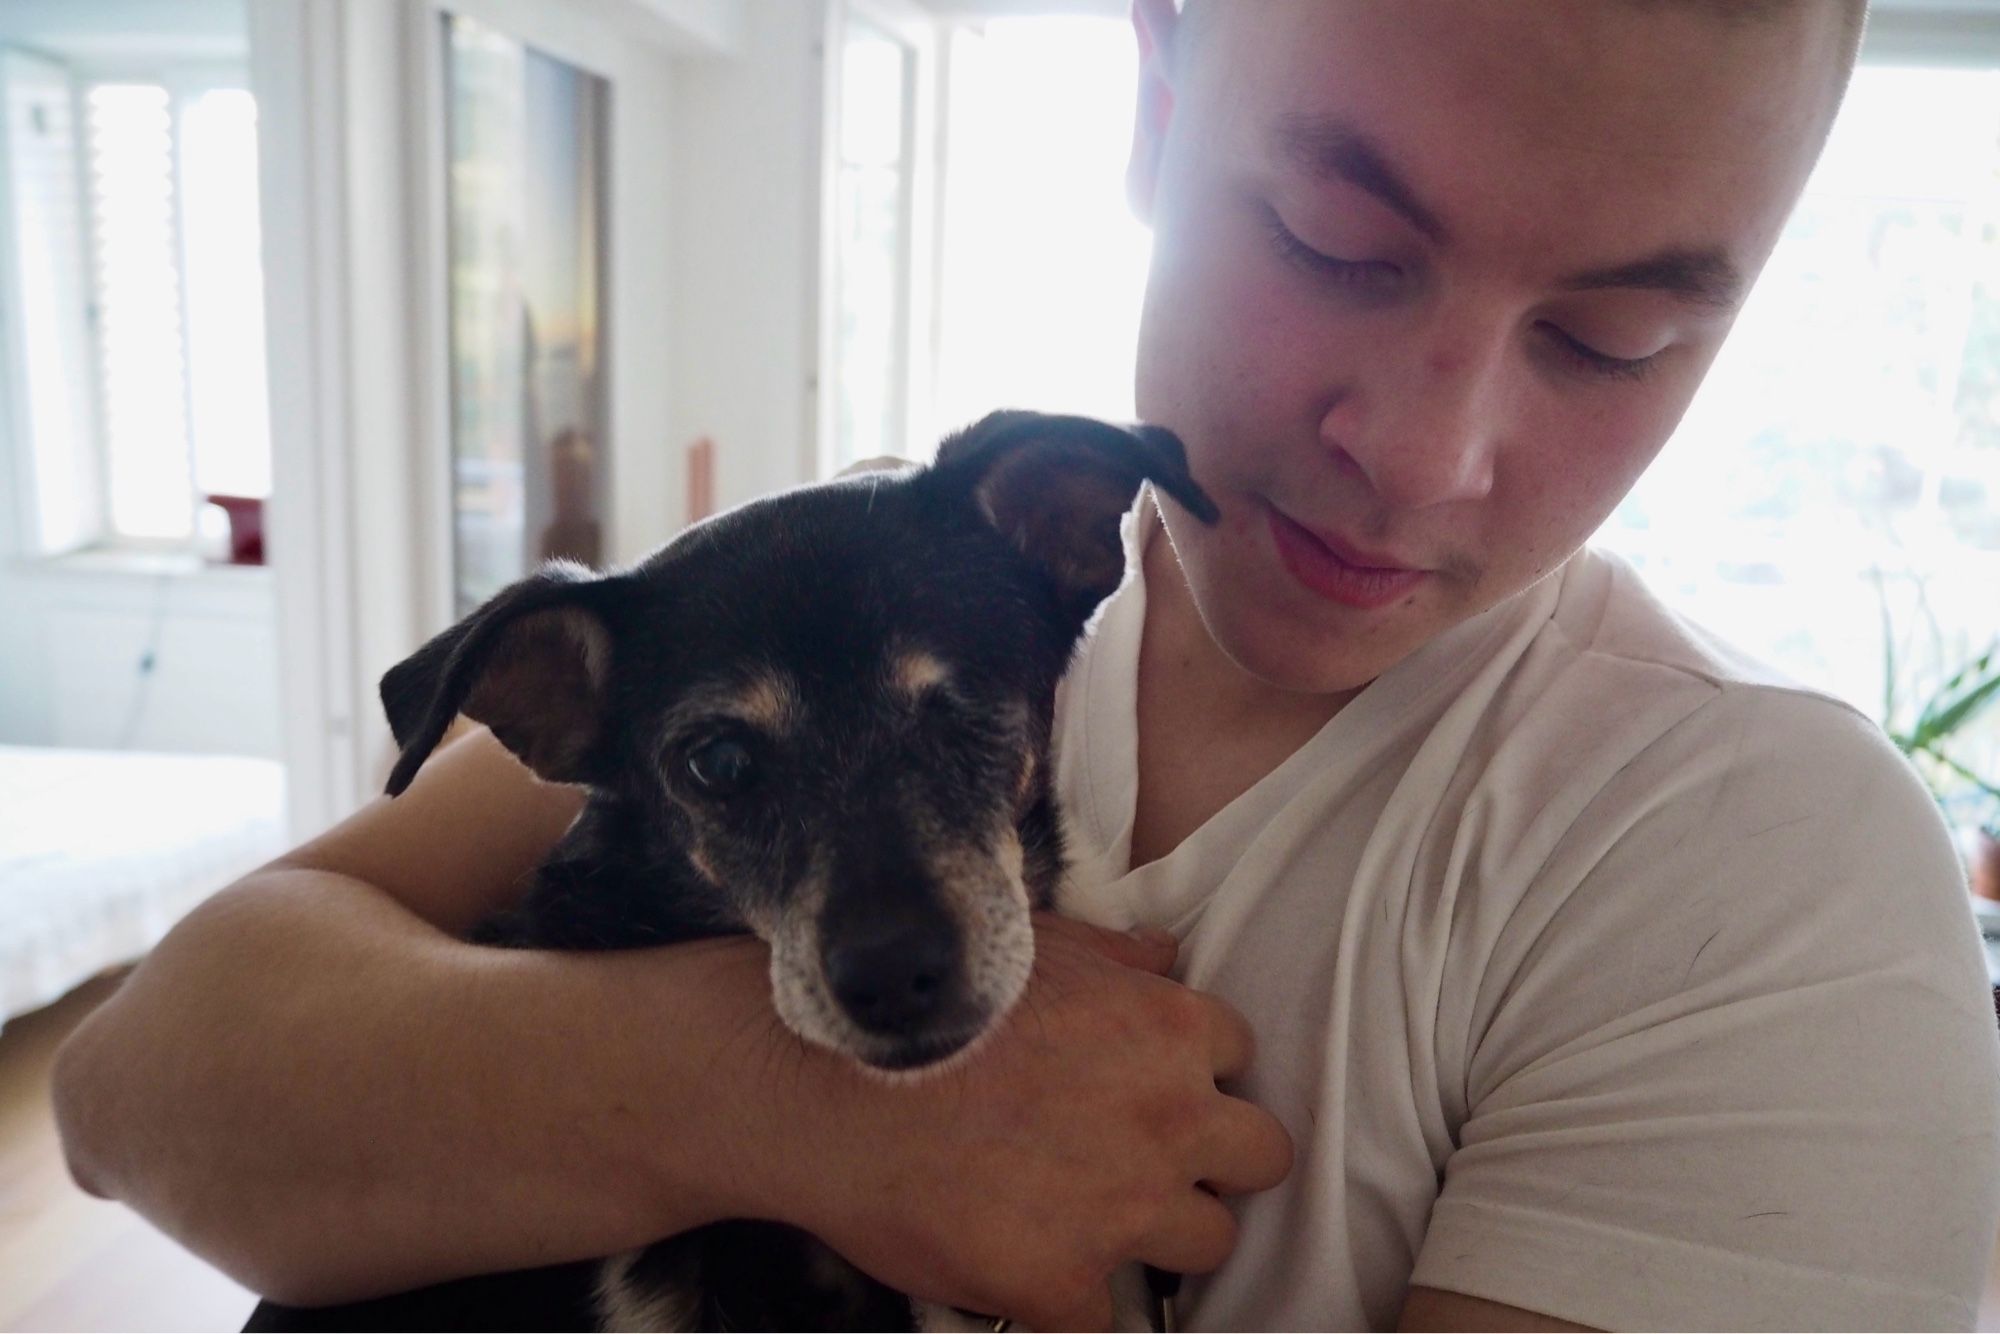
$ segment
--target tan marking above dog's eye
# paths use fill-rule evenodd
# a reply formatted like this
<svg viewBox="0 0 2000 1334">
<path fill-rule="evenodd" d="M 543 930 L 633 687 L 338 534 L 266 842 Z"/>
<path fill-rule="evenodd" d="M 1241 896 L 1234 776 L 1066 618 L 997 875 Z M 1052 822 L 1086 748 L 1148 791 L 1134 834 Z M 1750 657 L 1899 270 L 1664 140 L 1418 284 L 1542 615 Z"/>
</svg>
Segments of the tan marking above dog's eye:
<svg viewBox="0 0 2000 1334">
<path fill-rule="evenodd" d="M 801 706 L 797 690 L 790 678 L 782 672 L 771 671 L 758 676 L 726 696 L 727 710 L 770 733 L 781 734 L 791 731 L 797 721 Z"/>
<path fill-rule="evenodd" d="M 946 663 L 929 652 L 919 650 L 899 654 L 891 664 L 891 677 L 896 688 L 913 699 L 930 689 L 949 682 L 952 674 Z"/>
<path fill-rule="evenodd" d="M 687 859 L 697 873 L 712 885 L 719 885 L 721 881 L 714 868 L 699 845 L 690 845 L 686 850 Z"/>
</svg>

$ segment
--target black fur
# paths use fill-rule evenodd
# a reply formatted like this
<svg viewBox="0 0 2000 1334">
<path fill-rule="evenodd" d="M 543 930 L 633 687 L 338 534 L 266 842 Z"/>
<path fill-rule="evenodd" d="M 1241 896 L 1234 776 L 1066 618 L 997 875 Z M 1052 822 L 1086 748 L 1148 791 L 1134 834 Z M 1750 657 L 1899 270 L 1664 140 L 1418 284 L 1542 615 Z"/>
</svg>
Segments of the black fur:
<svg viewBox="0 0 2000 1334">
<path fill-rule="evenodd" d="M 792 968 L 774 986 L 782 1014 L 806 1037 L 887 1069 L 915 1068 L 949 1056 L 998 1019 L 1025 976 L 1026 908 L 1052 906 L 1063 871 L 1062 831 L 1050 789 L 1053 692 L 1091 613 L 1124 574 L 1118 522 L 1145 479 L 1209 522 L 1217 511 L 1188 475 L 1179 442 L 1162 429 L 999 412 L 945 443 L 934 466 L 807 487 L 745 506 L 697 527 L 627 571 L 603 576 L 558 564 L 508 589 L 384 676 L 381 695 L 402 754 L 388 790 L 402 792 L 456 715 L 475 717 L 544 777 L 589 786 L 589 804 L 515 907 L 481 924 L 474 939 L 500 946 L 592 950 L 639 947 L 756 930 Z M 700 1328 L 909 1328 L 910 1304 L 800 1232 L 772 1224 L 736 1221 L 659 1242 L 629 1261 L 632 1283 L 692 1294 Z M 400 1297 L 311 1312 L 261 1305 L 250 1328 L 499 1328 L 588 1315 L 596 1266 L 584 1264 L 444 1284 Z M 1008 838 L 1018 839 L 1025 905 L 1001 870 Z"/>
</svg>

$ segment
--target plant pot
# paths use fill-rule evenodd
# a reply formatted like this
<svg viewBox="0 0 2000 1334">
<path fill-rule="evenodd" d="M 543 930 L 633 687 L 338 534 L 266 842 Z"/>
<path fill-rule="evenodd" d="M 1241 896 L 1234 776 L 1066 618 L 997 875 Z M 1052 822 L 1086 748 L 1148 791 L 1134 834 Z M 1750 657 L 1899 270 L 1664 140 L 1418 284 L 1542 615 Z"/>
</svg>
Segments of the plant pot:
<svg viewBox="0 0 2000 1334">
<path fill-rule="evenodd" d="M 1971 891 L 1974 896 L 1993 901 L 2000 901 L 2000 833 L 1990 829 L 1975 830 L 1968 842 L 1968 869 Z"/>
</svg>

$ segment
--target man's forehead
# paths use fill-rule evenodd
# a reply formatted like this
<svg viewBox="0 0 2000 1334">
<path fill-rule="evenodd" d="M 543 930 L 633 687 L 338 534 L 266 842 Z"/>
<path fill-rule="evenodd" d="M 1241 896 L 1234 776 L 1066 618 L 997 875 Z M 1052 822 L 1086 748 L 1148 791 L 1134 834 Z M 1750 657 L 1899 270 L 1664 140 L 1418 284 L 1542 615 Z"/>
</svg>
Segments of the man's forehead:
<svg viewBox="0 0 2000 1334">
<path fill-rule="evenodd" d="M 1781 22 L 1813 10 L 1834 18 L 1839 23 L 1846 55 L 1851 59 L 1865 24 L 1868 0 L 1591 0 L 1600 5 L 1620 4 L 1637 11 L 1664 11 L 1679 10 L 1729 28 L 1744 28 Z M 1260 6 L 1214 0 L 1177 0 L 1182 32 L 1194 38 L 1201 36 L 1225 10 L 1252 11 Z M 1318 5 L 1331 5 L 1339 0 L 1314 0 Z M 1404 0 L 1405 4 L 1430 2 L 1426 0 Z M 1378 0 L 1359 0 L 1363 3 L 1374 3 Z"/>
<path fill-rule="evenodd" d="M 1682 74 L 1719 65 L 1741 71 L 1745 82 L 1793 84 L 1812 109 L 1817 130 L 1825 129 L 1849 80 L 1866 12 L 1866 0 L 1537 0 L 1532 4 L 1492 4 L 1492 0 L 1416 0 L 1388 7 L 1377 0 L 1256 0 L 1256 5 L 1218 0 L 1183 0 L 1174 53 L 1179 64 L 1193 64 L 1215 50 L 1258 56 L 1258 45 L 1218 39 L 1218 34 L 1259 34 L 1321 62 L 1327 77 L 1349 73 L 1354 63 L 1379 64 L 1386 38 L 1419 38 L 1444 59 L 1455 54 L 1497 68 L 1532 66 L 1559 73 L 1566 86 L 1611 93 L 1643 87 L 1649 75 L 1676 87 Z M 1247 70 L 1231 67 L 1227 73 L 1242 79 Z"/>
<path fill-rule="evenodd" d="M 1176 106 L 1195 151 L 1275 172 L 1314 174 L 1312 160 L 1341 162 L 1340 176 L 1371 191 L 1432 240 L 1455 226 L 1525 238 L 1539 229 L 1601 222 L 1614 230 L 1646 232 L 1680 214 L 1713 224 L 1698 230 L 1731 242 L 1746 268 L 1754 268 L 1810 169 L 1835 103 L 1821 66 L 1833 59 L 1837 32 L 1823 26 L 1810 44 L 1782 24 L 1739 32 L 1668 0 L 1656 8 L 1626 0 L 1499 5 L 1428 0 L 1392 6 L 1324 0 L 1265 0 L 1236 7 L 1195 0 L 1198 39 L 1211 49 L 1186 69 Z M 1683 227 L 1661 232 L 1651 242 L 1689 244 L 1706 239 Z"/>
</svg>

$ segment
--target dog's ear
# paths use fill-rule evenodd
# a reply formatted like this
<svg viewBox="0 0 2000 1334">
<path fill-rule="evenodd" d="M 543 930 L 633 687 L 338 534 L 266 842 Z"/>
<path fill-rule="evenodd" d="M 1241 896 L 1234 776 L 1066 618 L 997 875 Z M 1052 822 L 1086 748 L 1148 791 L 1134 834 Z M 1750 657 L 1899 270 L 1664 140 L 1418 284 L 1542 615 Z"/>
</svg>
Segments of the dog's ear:
<svg viewBox="0 0 2000 1334">
<path fill-rule="evenodd" d="M 386 788 L 391 796 L 403 792 L 459 713 L 485 724 L 510 751 L 546 780 L 568 782 L 590 782 L 612 649 L 612 635 L 603 615 L 617 583 L 570 562 L 551 562 L 536 574 L 505 588 L 458 624 L 440 634 L 384 675 L 379 691 L 400 755 Z"/>
<path fill-rule="evenodd" d="M 986 519 L 1053 577 L 1068 608 L 1084 620 L 1123 579 L 1125 561 L 1118 527 L 1143 482 L 1150 481 L 1205 523 L 1216 523 L 1220 511 L 1189 474 L 1183 445 L 1170 430 L 1149 424 L 1129 428 L 1089 418 L 1003 410 L 992 414 L 942 443 L 933 470 L 939 479 L 966 490 Z"/>
</svg>

